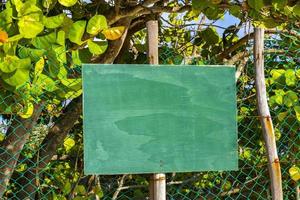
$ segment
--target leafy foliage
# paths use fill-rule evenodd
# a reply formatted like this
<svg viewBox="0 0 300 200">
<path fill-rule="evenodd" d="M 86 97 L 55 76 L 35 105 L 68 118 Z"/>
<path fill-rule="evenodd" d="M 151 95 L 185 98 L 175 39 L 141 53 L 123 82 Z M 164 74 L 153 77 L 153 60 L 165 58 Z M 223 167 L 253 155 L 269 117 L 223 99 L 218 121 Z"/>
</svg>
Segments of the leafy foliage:
<svg viewBox="0 0 300 200">
<path fill-rule="evenodd" d="M 107 43 L 106 39 L 113 40 L 118 39 L 123 34 L 124 26 L 109 28 L 106 19 L 103 15 L 97 15 L 91 16 L 89 20 L 83 19 L 73 20 L 66 13 L 54 14 L 50 14 L 49 9 L 54 9 L 51 5 L 56 3 L 53 1 L 43 1 L 43 6 L 35 1 L 25 1 L 15 0 L 6 2 L 5 7 L 0 13 L 1 19 L 0 30 L 0 59 L 1 95 L 12 93 L 11 97 L 2 102 L 0 112 L 8 114 L 16 113 L 25 118 L 30 117 L 33 112 L 33 105 L 44 99 L 53 99 L 52 103 L 56 104 L 65 99 L 75 98 L 81 94 L 81 78 L 69 78 L 72 74 L 72 69 L 81 63 L 81 57 L 71 56 L 75 54 L 83 54 L 91 59 L 93 55 L 99 55 L 105 52 L 107 48 Z M 78 0 L 64 0 L 59 2 L 62 6 L 69 7 L 74 6 Z M 96 41 L 98 36 L 101 31 L 105 37 L 101 37 L 101 41 Z M 21 108 L 22 112 L 15 112 Z M 26 91 L 27 96 L 22 95 Z"/>
</svg>

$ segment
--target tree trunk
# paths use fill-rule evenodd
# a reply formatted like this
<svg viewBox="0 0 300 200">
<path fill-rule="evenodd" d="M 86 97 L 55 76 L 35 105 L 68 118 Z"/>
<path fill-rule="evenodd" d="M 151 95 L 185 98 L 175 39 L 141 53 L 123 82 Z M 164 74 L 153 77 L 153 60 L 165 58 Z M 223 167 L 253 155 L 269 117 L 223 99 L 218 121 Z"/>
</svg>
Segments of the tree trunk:
<svg viewBox="0 0 300 200">
<path fill-rule="evenodd" d="M 32 129 L 35 125 L 40 115 L 42 110 L 43 104 L 39 104 L 34 107 L 34 111 L 32 115 L 29 119 L 24 119 L 17 117 L 10 126 L 7 132 L 7 135 L 4 141 L 0 145 L 0 151 L 1 149 L 0 158 L 0 193 L 0 197 L 2 197 L 7 188 L 7 186 L 16 166 L 18 160 L 21 152 L 23 148 L 29 137 L 30 133 Z"/>
<path fill-rule="evenodd" d="M 258 108 L 265 144 L 267 152 L 268 162 L 268 166 L 271 182 L 272 200 L 281 200 L 283 199 L 281 174 L 279 158 L 278 159 L 274 130 L 270 113 L 267 100 L 267 95 L 265 82 L 264 71 L 264 56 L 263 52 L 264 46 L 264 29 L 260 28 L 255 28 L 254 43 L 254 53 L 256 76 L 256 88 Z"/>
<path fill-rule="evenodd" d="M 35 199 L 35 195 L 37 190 L 38 184 L 37 186 L 38 181 L 37 178 L 41 177 L 43 170 L 50 161 L 52 157 L 56 154 L 57 147 L 63 144 L 64 140 L 82 113 L 82 98 L 81 96 L 71 101 L 64 111 L 59 117 L 56 124 L 52 127 L 50 129 L 47 135 L 43 141 L 41 145 L 40 150 L 33 158 L 28 164 L 33 163 L 35 164 L 27 169 L 26 170 L 22 178 L 18 179 L 18 185 L 25 185 L 20 191 L 15 194 L 19 199 L 24 199 L 28 198 L 31 199 Z M 32 182 L 28 184 L 28 181 Z"/>
</svg>

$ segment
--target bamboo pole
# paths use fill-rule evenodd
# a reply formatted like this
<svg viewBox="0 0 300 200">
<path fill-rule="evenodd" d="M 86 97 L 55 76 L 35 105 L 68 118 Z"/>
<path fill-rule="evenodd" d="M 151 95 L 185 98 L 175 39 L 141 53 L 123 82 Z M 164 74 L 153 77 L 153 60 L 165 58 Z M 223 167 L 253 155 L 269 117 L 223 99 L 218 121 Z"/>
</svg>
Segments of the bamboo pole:
<svg viewBox="0 0 300 200">
<path fill-rule="evenodd" d="M 271 181 L 271 185 L 272 199 L 275 200 L 283 200 L 282 183 L 281 175 L 280 164 L 277 152 L 276 142 L 275 137 L 273 124 L 268 105 L 264 73 L 264 56 L 263 52 L 264 48 L 264 29 L 260 28 L 255 28 L 254 43 L 254 60 L 256 75 L 256 93 L 257 97 L 258 109 L 259 114 L 263 133 L 265 144 L 267 152 L 269 173 Z"/>
<path fill-rule="evenodd" d="M 146 27 L 147 25 L 147 32 L 148 54 L 148 58 L 149 64 L 155 65 L 159 64 L 158 47 L 158 23 L 156 20 L 152 20 L 147 22 Z M 150 195 L 150 200 L 166 200 L 166 178 L 165 174 L 161 173 L 157 174 L 155 174 L 151 175 L 150 179 L 149 190 Z"/>
</svg>

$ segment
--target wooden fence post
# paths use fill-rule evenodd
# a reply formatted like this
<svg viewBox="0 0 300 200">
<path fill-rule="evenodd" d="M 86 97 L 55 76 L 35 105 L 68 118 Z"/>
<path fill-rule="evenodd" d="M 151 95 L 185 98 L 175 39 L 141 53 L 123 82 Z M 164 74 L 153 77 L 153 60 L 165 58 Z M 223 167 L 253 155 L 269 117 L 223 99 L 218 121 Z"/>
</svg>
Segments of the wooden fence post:
<svg viewBox="0 0 300 200">
<path fill-rule="evenodd" d="M 283 200 L 282 183 L 280 165 L 279 159 L 278 157 L 276 143 L 273 124 L 272 125 L 272 120 L 269 109 L 267 99 L 267 94 L 265 82 L 264 71 L 264 56 L 263 52 L 264 48 L 264 29 L 260 28 L 255 28 L 254 43 L 254 60 L 256 75 L 256 91 L 257 97 L 258 111 L 260 118 L 264 139 L 267 152 L 268 162 L 268 166 L 271 182 L 272 200 Z"/>
<path fill-rule="evenodd" d="M 155 65 L 159 64 L 158 45 L 158 21 L 154 20 L 152 20 L 147 22 L 146 27 L 147 25 L 147 32 L 148 58 L 149 64 Z M 159 173 L 161 174 L 155 174 L 151 175 L 150 179 L 149 190 L 150 196 L 150 200 L 166 200 L 166 178 L 165 174 Z"/>
</svg>

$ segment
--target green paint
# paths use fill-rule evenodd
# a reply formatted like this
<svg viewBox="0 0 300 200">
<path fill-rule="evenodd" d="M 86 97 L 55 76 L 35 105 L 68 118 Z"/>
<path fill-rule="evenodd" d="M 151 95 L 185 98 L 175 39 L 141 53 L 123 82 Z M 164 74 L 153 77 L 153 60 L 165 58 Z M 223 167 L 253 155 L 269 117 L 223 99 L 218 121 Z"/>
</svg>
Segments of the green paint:
<svg viewBox="0 0 300 200">
<path fill-rule="evenodd" d="M 236 98 L 234 68 L 230 66 L 162 66 L 139 65 L 83 65 L 84 107 L 84 144 L 85 174 L 92 174 L 156 173 L 161 172 L 184 172 L 222 170 L 236 170 L 238 157 L 237 152 Z"/>
</svg>

